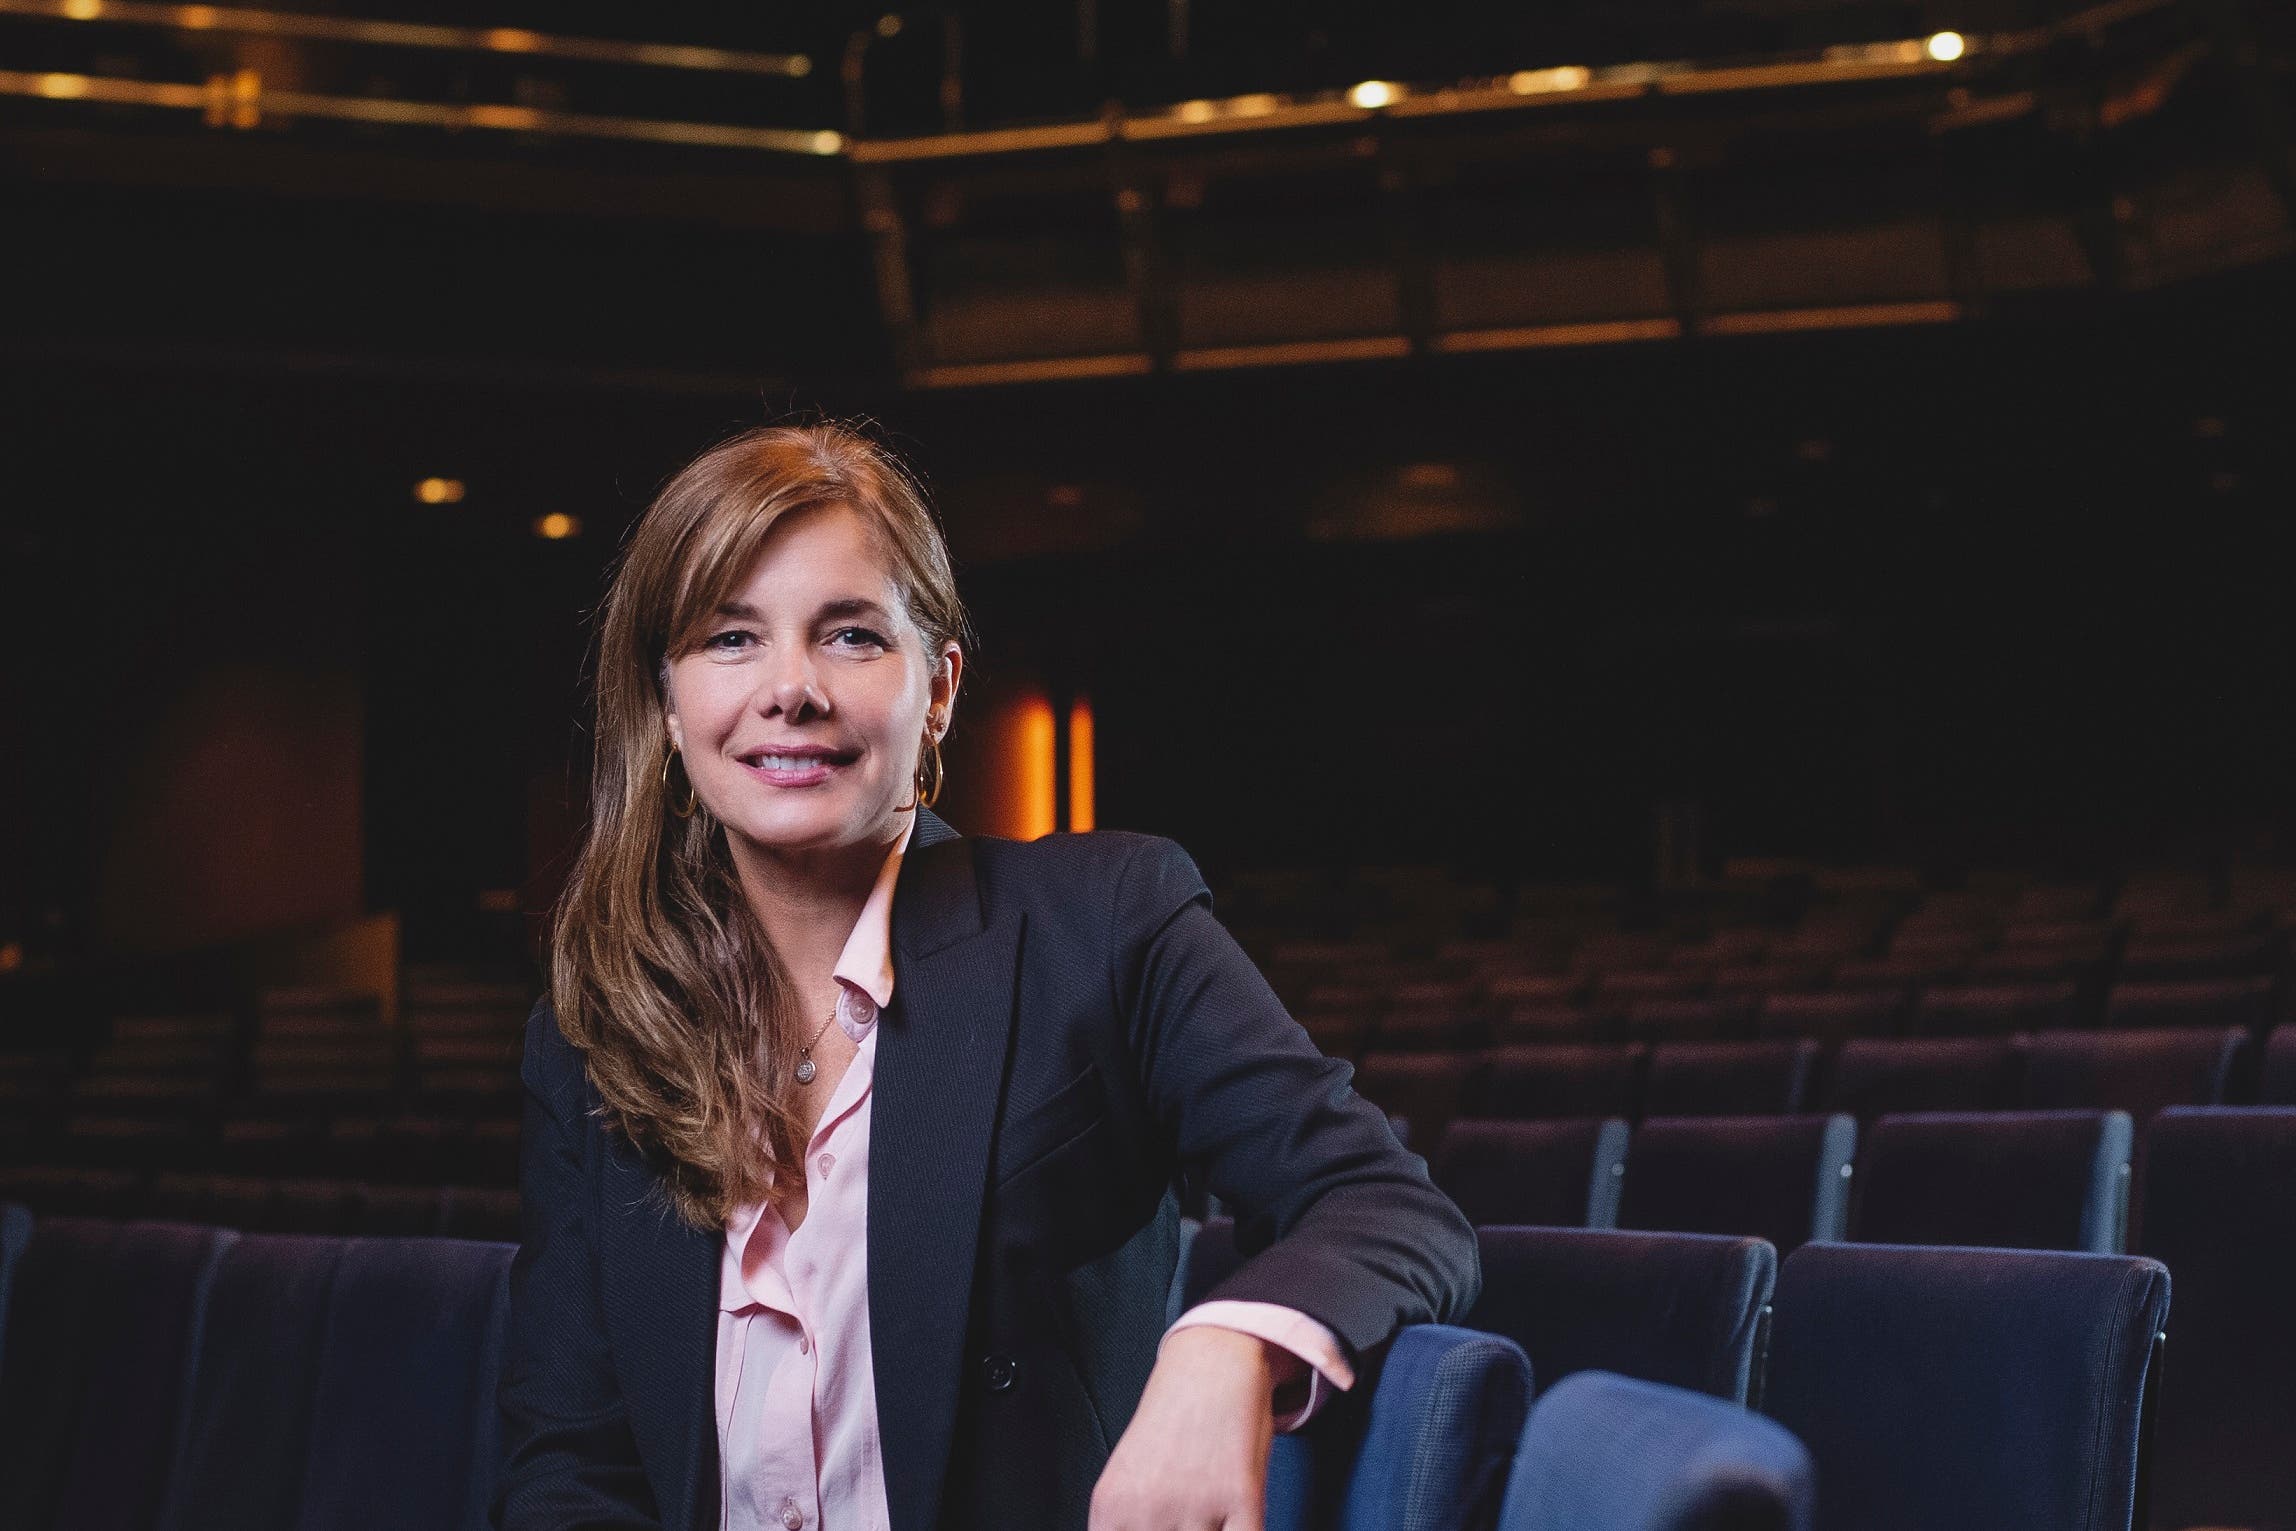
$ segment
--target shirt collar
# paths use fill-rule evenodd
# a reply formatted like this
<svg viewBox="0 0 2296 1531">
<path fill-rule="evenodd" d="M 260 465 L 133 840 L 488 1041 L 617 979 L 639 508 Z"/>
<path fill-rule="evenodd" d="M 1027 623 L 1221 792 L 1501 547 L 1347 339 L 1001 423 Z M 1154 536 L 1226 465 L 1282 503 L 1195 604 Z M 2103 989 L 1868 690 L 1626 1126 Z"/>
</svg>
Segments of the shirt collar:
<svg viewBox="0 0 2296 1531">
<path fill-rule="evenodd" d="M 890 945 L 892 907 L 900 867 L 916 826 L 916 814 L 910 814 L 909 821 L 887 855 L 873 887 L 832 971 L 834 977 L 860 987 L 880 1010 L 891 1001 L 895 978 Z"/>
</svg>

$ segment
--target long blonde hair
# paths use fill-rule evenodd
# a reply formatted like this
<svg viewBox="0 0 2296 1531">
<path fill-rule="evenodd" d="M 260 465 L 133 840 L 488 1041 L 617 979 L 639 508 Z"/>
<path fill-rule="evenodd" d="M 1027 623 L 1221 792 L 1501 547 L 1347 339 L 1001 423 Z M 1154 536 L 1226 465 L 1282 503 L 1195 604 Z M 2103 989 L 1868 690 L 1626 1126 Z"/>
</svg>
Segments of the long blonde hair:
<svg viewBox="0 0 2296 1531">
<path fill-rule="evenodd" d="M 549 989 L 561 1031 L 581 1051 L 608 1118 L 659 1167 L 677 1215 L 700 1229 L 720 1228 L 732 1208 L 762 1199 L 771 1182 L 800 1163 L 804 1146 L 790 1101 L 799 1028 L 793 985 L 741 894 L 722 827 L 705 811 L 681 820 L 667 806 L 662 778 L 667 743 L 664 678 L 668 662 L 695 647 L 711 614 L 748 578 L 770 529 L 783 514 L 822 504 L 848 505 L 864 513 L 931 657 L 953 638 L 970 648 L 970 633 L 940 528 L 917 482 L 890 451 L 847 424 L 756 427 L 709 449 L 666 484 L 626 541 L 598 620 L 593 770 L 589 828 L 553 922 Z"/>
</svg>

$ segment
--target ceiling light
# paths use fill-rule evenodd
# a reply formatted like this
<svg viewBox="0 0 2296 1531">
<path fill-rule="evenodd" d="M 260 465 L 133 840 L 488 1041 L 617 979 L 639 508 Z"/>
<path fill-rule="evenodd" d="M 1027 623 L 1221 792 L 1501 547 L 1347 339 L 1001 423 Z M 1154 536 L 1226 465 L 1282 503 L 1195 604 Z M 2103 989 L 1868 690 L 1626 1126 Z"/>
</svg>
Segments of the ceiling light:
<svg viewBox="0 0 2296 1531">
<path fill-rule="evenodd" d="M 1967 50 L 1966 40 L 1961 33 L 1951 31 L 1941 31 L 1929 37 L 1925 45 L 1927 54 L 1931 59 L 1941 62 L 1951 62 L 1962 58 Z"/>
<path fill-rule="evenodd" d="M 454 504 L 462 502 L 466 493 L 466 485 L 459 479 L 436 477 L 429 477 L 419 481 L 414 489 L 415 498 L 421 503 L 428 505 Z"/>
<path fill-rule="evenodd" d="M 1366 110 L 1374 110 L 1391 104 L 1401 97 L 1401 88 L 1390 82 L 1377 80 L 1367 80 L 1354 86 L 1348 91 L 1347 98 L 1353 106 Z"/>
</svg>

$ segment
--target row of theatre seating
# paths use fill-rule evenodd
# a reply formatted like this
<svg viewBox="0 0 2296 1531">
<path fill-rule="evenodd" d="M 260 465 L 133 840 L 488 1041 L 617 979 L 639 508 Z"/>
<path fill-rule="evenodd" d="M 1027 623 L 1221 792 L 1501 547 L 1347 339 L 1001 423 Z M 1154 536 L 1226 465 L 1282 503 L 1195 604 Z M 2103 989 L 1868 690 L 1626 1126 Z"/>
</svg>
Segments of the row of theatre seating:
<svg viewBox="0 0 2296 1531">
<path fill-rule="evenodd" d="M 1716 995 L 1647 995 L 1611 1004 L 1556 998 L 1516 998 L 1506 1004 L 1443 1003 L 1426 997 L 1334 1009 L 1325 990 L 1303 1001 L 1299 1019 L 1326 1051 L 1338 1056 L 1545 1041 L 1663 1041 L 1986 1036 L 2057 1030 L 2243 1029 L 2259 1036 L 2287 1017 L 2288 986 L 2274 977 L 2249 977 L 2118 984 L 2098 999 L 2073 981 L 1984 985 L 1884 986 L 1820 992 L 1750 992 Z M 1549 987 L 1561 980 L 1521 979 L 1513 988 Z"/>
<path fill-rule="evenodd" d="M 376 995 L 328 990 L 282 990 L 265 993 L 250 1014 L 128 1016 L 114 1019 L 94 1046 L 49 1045 L 0 1054 L 0 1163 L 140 1167 L 156 1164 L 248 1175 L 327 1175 L 353 1180 L 505 1185 L 515 1179 L 520 1049 L 531 993 L 523 984 L 486 982 L 415 987 L 397 1025 L 385 1025 Z"/>
<path fill-rule="evenodd" d="M 1656 1238 L 1700 1233 L 1786 1252 L 1789 1261 L 1848 1239 L 1895 1249 L 2004 1247 L 2116 1255 L 2125 1248 L 2161 1263 L 2176 1284 L 2178 1320 L 2161 1412 L 2163 1503 L 2177 1508 L 2156 1526 L 2286 1526 L 2296 1522 L 2296 1306 L 2287 1302 L 2285 1266 L 2296 1254 L 2296 1109 L 2267 1107 L 2170 1108 L 2155 1116 L 2140 1140 L 2125 1112 L 1927 1113 L 1882 1117 L 1863 1128 L 1850 1116 L 1723 1118 L 1575 1119 L 1526 1122 L 1454 1121 L 1433 1149 L 1431 1173 L 1478 1225 L 1556 1224 Z M 1600 1303 L 1592 1296 L 1523 1317 L 1515 1327 L 1548 1325 L 1547 1345 L 1567 1346 Z M 2029 1382 L 2004 1355 L 2000 1370 L 1972 1392 L 2013 1396 Z M 1631 1258 L 1588 1281 L 1632 1291 L 1638 1278 Z M 1961 1521 L 1896 1518 L 1864 1524 L 1947 1526 Z M 1525 1283 L 1553 1302 L 1556 1280 Z"/>
<path fill-rule="evenodd" d="M 2260 1049 L 2239 1029 L 2019 1035 L 2001 1038 L 1850 1040 L 1830 1047 L 1812 1040 L 1659 1044 L 1522 1044 L 1475 1051 L 1375 1054 L 1362 1060 L 1354 1077 L 1358 1091 L 1420 1130 L 1424 1142 L 1455 1116 L 1525 1119 L 1565 1116 L 1695 1116 L 1840 1112 L 1866 1118 L 1886 1113 L 1929 1110 L 2118 1109 L 2140 1120 L 2169 1105 L 2296 1104 L 2296 1027 L 2282 1027 Z"/>
<path fill-rule="evenodd" d="M 2169 1316 L 2169 1273 L 2147 1258 L 2018 1251 L 1811 1243 L 1783 1260 L 1761 1240 L 1497 1226 L 1480 1230 L 1484 1296 L 1462 1325 L 1407 1329 L 1364 1385 L 1279 1444 L 1270 1469 L 1268 1525 L 1298 1531 L 1376 1525 L 1406 1531 L 1860 1531 L 1881 1525 L 1967 1531 L 2112 1531 L 2152 1526 L 2263 1524 L 2251 1482 L 2187 1474 L 2164 1411 L 2158 1460 L 2146 1462 L 2147 1423 Z M 23 1528 L 435 1531 L 483 1527 L 498 1439 L 493 1397 L 506 1321 L 508 1244 L 255 1235 L 171 1224 L 33 1218 L 7 1207 L 0 1225 L 0 1521 Z M 1217 1220 L 1192 1229 L 1175 1276 L 1174 1308 L 1207 1291 L 1264 1232 Z"/>
</svg>

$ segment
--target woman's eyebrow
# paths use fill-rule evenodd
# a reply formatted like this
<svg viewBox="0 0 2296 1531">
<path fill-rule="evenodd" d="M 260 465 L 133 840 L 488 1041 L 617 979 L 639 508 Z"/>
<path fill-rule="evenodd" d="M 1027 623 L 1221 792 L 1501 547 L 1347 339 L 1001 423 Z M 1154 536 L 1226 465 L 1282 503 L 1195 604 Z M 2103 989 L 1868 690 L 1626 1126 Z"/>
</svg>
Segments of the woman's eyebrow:
<svg viewBox="0 0 2296 1531">
<path fill-rule="evenodd" d="M 880 603 L 861 597 L 846 597 L 825 602 L 817 614 L 817 620 L 854 616 L 873 616 L 883 621 L 889 615 Z M 741 600 L 730 600 L 718 604 L 717 615 L 749 621 L 763 621 L 762 614 L 753 606 Z"/>
</svg>

